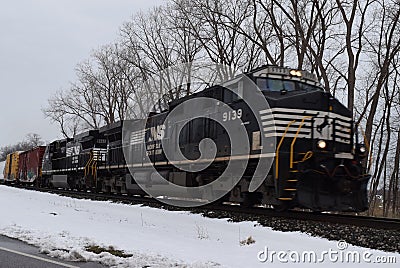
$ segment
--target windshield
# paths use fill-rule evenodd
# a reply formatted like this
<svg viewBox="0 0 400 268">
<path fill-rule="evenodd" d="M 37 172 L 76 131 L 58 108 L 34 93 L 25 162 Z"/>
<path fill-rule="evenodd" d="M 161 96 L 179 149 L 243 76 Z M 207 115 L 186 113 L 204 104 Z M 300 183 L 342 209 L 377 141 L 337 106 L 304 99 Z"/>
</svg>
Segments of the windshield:
<svg viewBox="0 0 400 268">
<path fill-rule="evenodd" d="M 317 90 L 321 90 L 321 88 L 316 86 L 307 84 L 299 81 L 285 80 L 269 78 L 261 77 L 263 78 L 257 78 L 256 81 L 258 87 L 263 91 L 279 92 L 283 90 L 289 91 L 302 90 L 306 91 Z"/>
</svg>

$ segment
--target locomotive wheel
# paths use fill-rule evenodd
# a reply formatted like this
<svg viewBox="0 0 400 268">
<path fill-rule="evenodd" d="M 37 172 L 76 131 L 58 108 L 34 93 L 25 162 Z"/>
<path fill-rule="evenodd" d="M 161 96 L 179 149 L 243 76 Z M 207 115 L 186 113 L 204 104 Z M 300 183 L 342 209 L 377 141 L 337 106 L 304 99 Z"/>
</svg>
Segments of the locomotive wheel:
<svg viewBox="0 0 400 268">
<path fill-rule="evenodd" d="M 282 212 L 286 211 L 290 208 L 290 204 L 288 203 L 281 202 L 278 204 L 273 205 L 273 209 L 278 212 Z"/>
<path fill-rule="evenodd" d="M 243 192 L 244 199 L 242 203 L 241 202 L 241 206 L 248 208 L 253 207 L 255 205 L 260 203 L 259 196 L 254 193 L 245 192 L 244 194 Z"/>
</svg>

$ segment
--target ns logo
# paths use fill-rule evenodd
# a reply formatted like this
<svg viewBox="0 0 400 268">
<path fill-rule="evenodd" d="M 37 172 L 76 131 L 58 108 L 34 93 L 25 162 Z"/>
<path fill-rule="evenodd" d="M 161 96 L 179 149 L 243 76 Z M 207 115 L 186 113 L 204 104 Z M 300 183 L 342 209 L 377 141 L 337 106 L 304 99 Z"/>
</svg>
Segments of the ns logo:
<svg viewBox="0 0 400 268">
<path fill-rule="evenodd" d="M 148 130 L 150 131 L 149 135 L 148 142 L 157 141 L 159 141 L 163 139 L 165 135 L 165 126 L 164 124 L 156 126 L 152 127 L 151 126 Z"/>
</svg>

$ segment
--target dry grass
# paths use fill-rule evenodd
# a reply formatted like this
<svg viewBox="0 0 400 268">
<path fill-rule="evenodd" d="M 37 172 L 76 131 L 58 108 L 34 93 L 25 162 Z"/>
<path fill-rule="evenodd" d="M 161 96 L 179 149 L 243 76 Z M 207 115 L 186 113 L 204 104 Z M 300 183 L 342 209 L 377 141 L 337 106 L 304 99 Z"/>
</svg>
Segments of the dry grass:
<svg viewBox="0 0 400 268">
<path fill-rule="evenodd" d="M 115 256 L 124 258 L 128 258 L 134 256 L 131 254 L 126 254 L 121 250 L 116 250 L 114 247 L 110 246 L 108 248 L 104 248 L 96 245 L 86 246 L 86 251 L 92 252 L 96 254 L 99 254 L 103 252 L 107 252 Z"/>
<path fill-rule="evenodd" d="M 248 238 L 241 241 L 240 240 L 240 245 L 248 245 L 252 244 L 256 242 L 252 237 L 253 236 L 249 236 Z"/>
</svg>

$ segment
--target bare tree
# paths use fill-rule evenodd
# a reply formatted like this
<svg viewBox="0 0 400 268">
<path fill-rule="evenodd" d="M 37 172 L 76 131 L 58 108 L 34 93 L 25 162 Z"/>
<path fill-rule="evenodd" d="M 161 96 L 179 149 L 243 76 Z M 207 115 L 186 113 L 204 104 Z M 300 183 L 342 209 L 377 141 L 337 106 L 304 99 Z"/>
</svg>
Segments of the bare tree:
<svg viewBox="0 0 400 268">
<path fill-rule="evenodd" d="M 44 144 L 44 142 L 39 134 L 35 133 L 30 133 L 28 134 L 27 134 L 25 139 L 26 143 L 32 147 L 33 148 L 40 146 Z"/>
<path fill-rule="evenodd" d="M 390 70 L 390 64 L 400 51 L 400 36 L 399 27 L 400 5 L 399 3 L 395 3 L 391 6 L 386 5 L 384 0 L 381 4 L 381 19 L 379 35 L 377 41 L 370 38 L 367 39 L 370 45 L 370 49 L 374 52 L 374 64 L 378 67 L 377 69 L 378 75 L 376 85 L 376 89 L 371 98 L 370 108 L 366 124 L 366 138 L 370 141 L 372 133 L 373 122 L 379 102 L 381 92 L 389 76 Z"/>
<path fill-rule="evenodd" d="M 184 17 L 182 19 L 188 25 L 191 32 L 201 45 L 203 58 L 222 66 L 228 67 L 220 70 L 222 77 L 232 77 L 239 69 L 244 70 L 248 70 L 250 66 L 256 66 L 255 62 L 259 61 L 260 50 L 253 44 L 251 39 L 241 33 L 246 29 L 250 29 L 248 22 L 250 15 L 250 3 L 243 1 L 234 0 L 212 1 L 197 1 L 174 0 L 176 7 Z M 253 39 L 255 38 L 253 33 Z"/>
</svg>

